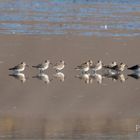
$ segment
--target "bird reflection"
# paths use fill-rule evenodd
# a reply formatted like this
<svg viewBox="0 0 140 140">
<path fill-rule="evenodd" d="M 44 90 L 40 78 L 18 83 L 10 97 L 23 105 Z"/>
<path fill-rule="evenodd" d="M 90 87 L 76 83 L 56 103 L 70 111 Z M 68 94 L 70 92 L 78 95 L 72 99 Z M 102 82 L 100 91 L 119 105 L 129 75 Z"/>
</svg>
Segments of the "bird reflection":
<svg viewBox="0 0 140 140">
<path fill-rule="evenodd" d="M 92 79 L 97 81 L 97 83 L 102 84 L 103 76 L 100 74 L 95 73 L 91 75 L 90 78 L 92 78 Z"/>
<path fill-rule="evenodd" d="M 93 73 L 95 74 L 86 73 L 84 74 L 80 74 L 75 76 L 75 77 L 81 79 L 79 80 L 83 80 L 86 84 L 90 84 L 94 82 L 92 81 L 95 80 L 98 82 L 96 83 L 102 84 L 102 82 L 103 76 L 101 74 Z"/>
<path fill-rule="evenodd" d="M 59 80 L 61 81 L 59 82 L 64 82 L 65 78 L 65 77 L 64 73 L 60 72 L 57 72 L 57 73 L 53 75 L 53 76 Z"/>
<path fill-rule="evenodd" d="M 140 125 L 138 124 L 136 124 L 136 131 L 139 131 L 140 129 Z"/>
<path fill-rule="evenodd" d="M 112 79 L 112 81 L 116 81 L 121 80 L 119 81 L 124 82 L 129 78 L 125 78 L 124 74 L 123 74 L 119 71 L 114 69 L 106 68 L 102 71 L 104 77 L 108 79 Z"/>
<path fill-rule="evenodd" d="M 43 81 L 44 83 L 49 84 L 51 80 L 50 80 L 48 75 L 43 73 L 41 73 L 37 74 L 37 75 L 32 77 L 32 78 L 36 78 Z"/>
<path fill-rule="evenodd" d="M 13 73 L 8 75 L 11 76 L 20 81 L 23 83 L 27 82 L 26 81 L 26 79 L 25 74 L 17 72 Z"/>
<path fill-rule="evenodd" d="M 128 78 L 125 77 L 124 74 L 119 74 L 119 78 L 121 82 L 125 82 Z"/>
<path fill-rule="evenodd" d="M 140 71 L 139 73 L 135 72 L 137 73 L 128 74 L 130 75 L 127 75 L 133 78 L 138 80 L 139 78 L 140 80 Z"/>
<path fill-rule="evenodd" d="M 110 79 L 115 82 L 116 81 L 120 80 L 120 82 L 124 82 L 128 79 L 126 78 L 125 78 L 124 74 L 120 73 L 115 73 L 113 74 L 108 74 L 104 75 L 105 78 Z"/>
<path fill-rule="evenodd" d="M 82 73 L 77 75 L 74 77 L 81 79 L 79 80 L 83 80 L 86 84 L 91 84 L 93 81 L 93 79 L 91 78 L 89 73 Z"/>
</svg>

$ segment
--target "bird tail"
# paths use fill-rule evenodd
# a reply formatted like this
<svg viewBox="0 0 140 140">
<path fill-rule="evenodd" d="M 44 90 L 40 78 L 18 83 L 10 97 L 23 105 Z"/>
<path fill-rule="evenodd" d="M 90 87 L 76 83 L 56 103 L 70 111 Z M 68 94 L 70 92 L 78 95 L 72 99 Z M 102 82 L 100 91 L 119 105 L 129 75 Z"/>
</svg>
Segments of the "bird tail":
<svg viewBox="0 0 140 140">
<path fill-rule="evenodd" d="M 78 66 L 73 69 L 77 70 L 80 70 L 80 67 Z"/>
<path fill-rule="evenodd" d="M 133 67 L 129 67 L 126 69 L 132 70 L 136 68 L 137 67 L 131 66 Z"/>
<path fill-rule="evenodd" d="M 31 66 L 34 68 L 36 68 L 36 66 Z"/>
<path fill-rule="evenodd" d="M 13 70 L 13 68 L 9 68 L 8 70 Z"/>
</svg>

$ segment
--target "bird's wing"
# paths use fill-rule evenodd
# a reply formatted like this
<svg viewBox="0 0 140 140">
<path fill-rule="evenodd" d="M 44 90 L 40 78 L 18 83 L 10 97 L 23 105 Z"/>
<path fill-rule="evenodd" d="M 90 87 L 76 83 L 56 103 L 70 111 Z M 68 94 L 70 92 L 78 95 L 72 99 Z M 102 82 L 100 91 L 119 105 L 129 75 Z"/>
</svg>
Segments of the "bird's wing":
<svg viewBox="0 0 140 140">
<path fill-rule="evenodd" d="M 9 69 L 10 70 L 19 69 L 20 67 L 20 65 L 17 65 Z"/>
<path fill-rule="evenodd" d="M 43 64 L 39 64 L 35 66 L 32 67 L 38 68 L 42 68 L 43 66 Z"/>
<path fill-rule="evenodd" d="M 57 63 L 53 65 L 53 68 L 56 68 L 58 64 Z"/>
<path fill-rule="evenodd" d="M 117 65 L 114 66 L 110 69 L 116 70 L 120 67 Z"/>
</svg>

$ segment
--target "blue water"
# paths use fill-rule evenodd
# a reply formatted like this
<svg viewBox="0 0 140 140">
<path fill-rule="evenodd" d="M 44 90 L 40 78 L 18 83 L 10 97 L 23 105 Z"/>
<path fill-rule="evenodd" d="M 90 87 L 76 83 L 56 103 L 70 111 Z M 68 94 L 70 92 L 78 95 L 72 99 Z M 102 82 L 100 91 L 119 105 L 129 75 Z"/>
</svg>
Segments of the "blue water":
<svg viewBox="0 0 140 140">
<path fill-rule="evenodd" d="M 140 0 L 0 0 L 0 34 L 11 34 L 32 35 L 71 35 L 94 36 L 140 36 Z"/>
</svg>

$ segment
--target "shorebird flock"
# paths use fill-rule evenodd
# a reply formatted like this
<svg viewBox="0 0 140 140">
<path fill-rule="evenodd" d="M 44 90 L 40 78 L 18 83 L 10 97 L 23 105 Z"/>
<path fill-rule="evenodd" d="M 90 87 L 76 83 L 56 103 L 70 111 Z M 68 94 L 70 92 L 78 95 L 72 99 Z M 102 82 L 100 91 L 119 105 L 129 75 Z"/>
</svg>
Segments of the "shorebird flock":
<svg viewBox="0 0 140 140">
<path fill-rule="evenodd" d="M 89 84 L 93 82 L 94 79 L 95 81 L 96 79 L 97 83 L 102 84 L 102 82 L 104 78 L 111 79 L 114 81 L 121 80 L 119 81 L 124 82 L 129 78 L 127 77 L 126 79 L 123 73 L 124 70 L 128 69 L 133 71 L 132 73 L 127 75 L 136 79 L 139 79 L 140 77 L 140 65 L 136 65 L 129 67 L 124 63 L 118 63 L 114 61 L 107 65 L 104 65 L 102 61 L 100 60 L 95 63 L 90 59 L 91 60 L 86 61 L 81 64 L 76 66 L 74 69 L 80 72 L 75 77 L 80 79 L 86 83 L 87 84 Z M 45 82 L 46 83 L 50 83 L 53 79 L 50 80 L 48 75 L 44 72 L 50 67 L 51 64 L 52 66 L 52 68 L 55 69 L 56 73 L 52 76 L 58 79 L 62 82 L 64 82 L 65 78 L 65 76 L 63 72 L 62 71 L 66 66 L 66 64 L 64 60 L 61 60 L 55 64 L 53 64 L 48 60 L 43 61 L 45 62 L 35 65 L 33 65 L 32 68 L 34 68 L 38 70 L 39 72 L 37 75 L 32 77 L 32 78 L 36 78 Z M 25 82 L 27 78 L 23 72 L 27 66 L 28 67 L 30 66 L 25 63 L 27 62 L 21 62 L 21 63 L 11 68 L 8 69 L 12 71 L 12 74 L 9 74 L 9 76 L 12 76 L 17 79 L 24 83 Z"/>
<path fill-rule="evenodd" d="M 62 82 L 64 81 L 65 77 L 65 75 L 60 71 L 63 70 L 66 64 L 65 63 L 63 60 L 61 60 L 55 64 L 54 65 L 48 60 L 43 61 L 45 62 L 35 65 L 32 66 L 32 67 L 40 71 L 39 72 L 37 75 L 33 76 L 32 77 L 32 78 L 36 78 L 43 81 L 48 84 L 51 83 L 49 82 L 53 80 L 52 79 L 50 80 L 49 76 L 44 72 L 50 67 L 48 66 L 53 65 L 53 69 L 57 70 L 56 71 L 56 73 L 52 76 L 58 79 Z M 11 76 L 19 80 L 23 83 L 27 80 L 25 79 L 28 79 L 23 72 L 27 66 L 28 67 L 30 66 L 25 63 L 27 62 L 21 62 L 21 63 L 11 68 L 8 69 L 12 71 L 12 72 L 13 73 L 8 75 Z"/>
</svg>

